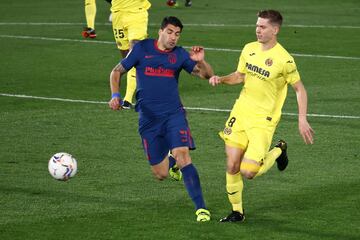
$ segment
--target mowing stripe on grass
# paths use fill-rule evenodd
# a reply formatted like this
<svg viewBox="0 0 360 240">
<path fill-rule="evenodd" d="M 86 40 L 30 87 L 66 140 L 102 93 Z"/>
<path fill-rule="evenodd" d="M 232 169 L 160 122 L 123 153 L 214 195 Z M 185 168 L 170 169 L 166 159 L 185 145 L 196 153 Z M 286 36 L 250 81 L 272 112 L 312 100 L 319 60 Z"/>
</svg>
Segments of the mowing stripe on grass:
<svg viewBox="0 0 360 240">
<path fill-rule="evenodd" d="M 0 93 L 0 96 L 10 97 L 23 98 L 35 99 L 46 100 L 54 101 L 71 102 L 79 103 L 100 104 L 106 104 L 109 102 L 103 101 L 84 100 L 76 99 L 72 99 L 56 98 L 50 97 L 30 96 L 28 95 L 16 94 Z M 360 116 L 339 115 L 317 114 L 307 114 L 308 116 L 313 117 L 333 118 L 346 119 L 360 119 Z M 204 108 L 194 107 L 193 107 L 185 107 L 186 110 L 202 111 L 221 112 L 229 112 L 232 110 L 228 109 Z M 281 114 L 291 116 L 296 116 L 299 114 L 295 113 L 288 113 L 284 112 Z"/>
<path fill-rule="evenodd" d="M 83 23 L 68 23 L 62 22 L 64 23 L 58 22 L 0 22 L 0 25 L 15 25 L 38 26 L 75 26 L 79 25 L 83 26 L 85 24 Z M 356 29 L 360 29 L 360 26 L 337 25 L 314 25 L 292 24 L 287 24 L 289 25 L 283 25 L 282 27 L 306 28 L 329 28 Z M 210 23 L 185 23 L 184 26 L 205 27 L 246 27 L 244 28 L 251 27 L 255 27 L 255 24 L 232 24 Z M 110 27 L 111 23 L 96 23 L 96 25 L 104 26 L 109 25 Z M 157 23 L 149 23 L 150 26 L 159 26 L 159 24 Z"/>
<path fill-rule="evenodd" d="M 74 39 L 55 38 L 43 37 L 30 36 L 12 35 L 0 35 L 0 38 L 7 38 L 24 39 L 37 40 L 54 41 L 75 42 L 95 43 L 96 44 L 111 44 L 115 45 L 115 42 L 111 41 L 86 40 Z M 360 57 L 337 56 L 328 55 L 308 54 L 307 54 L 291 53 L 291 55 L 300 57 L 321 58 L 335 59 L 352 60 L 360 60 Z M 237 49 L 215 48 L 207 47 L 204 49 L 211 51 L 233 52 L 241 52 L 242 50 Z M 192 48 L 189 46 L 182 46 L 185 48 Z"/>
</svg>

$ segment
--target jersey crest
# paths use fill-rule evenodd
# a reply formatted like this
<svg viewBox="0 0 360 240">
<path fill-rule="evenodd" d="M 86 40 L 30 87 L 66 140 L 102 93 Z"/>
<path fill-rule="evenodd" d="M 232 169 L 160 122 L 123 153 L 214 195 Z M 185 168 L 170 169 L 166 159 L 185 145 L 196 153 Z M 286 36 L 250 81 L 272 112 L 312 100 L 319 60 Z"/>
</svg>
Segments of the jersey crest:
<svg viewBox="0 0 360 240">
<path fill-rule="evenodd" d="M 271 65 L 272 67 L 273 62 L 274 61 L 270 58 L 269 58 L 265 60 L 265 64 L 270 67 Z"/>
<path fill-rule="evenodd" d="M 171 52 L 168 56 L 168 60 L 171 64 L 175 64 L 177 61 L 177 59 L 176 54 L 172 53 Z"/>
</svg>

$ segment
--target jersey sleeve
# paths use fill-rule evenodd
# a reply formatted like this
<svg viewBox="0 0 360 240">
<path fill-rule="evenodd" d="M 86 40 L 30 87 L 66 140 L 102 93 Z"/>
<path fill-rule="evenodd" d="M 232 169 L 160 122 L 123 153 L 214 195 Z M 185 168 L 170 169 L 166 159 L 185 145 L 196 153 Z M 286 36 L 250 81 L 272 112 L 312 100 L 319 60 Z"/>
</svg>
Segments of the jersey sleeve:
<svg viewBox="0 0 360 240">
<path fill-rule="evenodd" d="M 296 83 L 296 82 L 300 80 L 300 76 L 298 72 L 297 67 L 293 58 L 291 58 L 285 62 L 283 72 L 284 78 L 287 83 L 292 85 Z"/>
<path fill-rule="evenodd" d="M 139 43 L 135 44 L 131 51 L 130 51 L 126 57 L 127 58 L 122 59 L 121 64 L 128 72 L 130 69 L 138 64 L 140 59 L 142 59 L 142 55 L 144 51 L 142 49 L 142 45 L 140 41 Z"/>
<path fill-rule="evenodd" d="M 245 46 L 239 58 L 239 62 L 238 64 L 237 71 L 241 73 L 246 73 L 246 61 L 244 55 L 245 57 L 246 47 L 247 46 Z"/>
<path fill-rule="evenodd" d="M 197 63 L 191 59 L 189 54 L 186 50 L 182 49 L 182 53 L 184 60 L 183 65 L 182 63 L 182 68 L 186 71 L 191 74 L 191 72 L 192 72 L 194 68 Z"/>
</svg>

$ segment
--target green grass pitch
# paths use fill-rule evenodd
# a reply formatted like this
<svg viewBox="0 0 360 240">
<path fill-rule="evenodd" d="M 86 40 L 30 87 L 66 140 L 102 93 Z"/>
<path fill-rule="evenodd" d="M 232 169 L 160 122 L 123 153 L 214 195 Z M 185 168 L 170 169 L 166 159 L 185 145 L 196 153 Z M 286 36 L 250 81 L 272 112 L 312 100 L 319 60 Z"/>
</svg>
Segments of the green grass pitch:
<svg viewBox="0 0 360 240">
<path fill-rule="evenodd" d="M 83 1 L 63 0 L 51 1 L 1 0 L 0 8 L 0 239 L 172 239 L 334 239 L 360 239 L 360 164 L 360 80 L 360 8 L 358 0 L 329 1 L 291 0 L 268 1 L 194 0 L 192 8 L 185 8 L 182 1 L 177 9 L 169 9 L 163 0 L 152 1 L 149 22 L 149 37 L 156 38 L 161 19 L 167 15 L 176 15 L 186 24 L 179 44 L 184 46 L 201 45 L 206 47 L 206 58 L 219 76 L 236 70 L 240 50 L 244 44 L 255 39 L 256 11 L 268 8 L 279 9 L 283 14 L 285 21 L 278 40 L 294 55 L 309 96 L 309 114 L 309 121 L 316 132 L 314 145 L 306 147 L 298 133 L 296 116 L 290 115 L 297 112 L 295 96 L 291 88 L 283 110 L 284 114 L 273 139 L 283 138 L 289 142 L 289 168 L 280 174 L 275 167 L 265 175 L 253 181 L 245 181 L 244 204 L 247 220 L 241 224 L 219 224 L 218 219 L 229 213 L 230 208 L 225 191 L 225 158 L 222 141 L 217 136 L 228 116 L 227 112 L 188 109 L 188 118 L 197 147 L 192 153 L 192 159 L 199 172 L 206 202 L 212 213 L 213 221 L 203 224 L 196 223 L 193 206 L 181 182 L 166 181 L 158 182 L 153 178 L 143 152 L 137 130 L 137 115 L 134 111 L 112 112 L 105 103 L 110 99 L 108 74 L 121 57 L 113 41 L 111 26 L 107 22 L 109 7 L 105 1 L 97 0 L 96 29 L 99 38 L 83 42 L 80 33 L 85 22 Z M 231 109 L 242 86 L 221 86 L 213 89 L 206 83 L 182 72 L 179 86 L 184 105 L 189 108 Z M 78 175 L 66 183 L 51 178 L 47 170 L 48 159 L 55 153 L 61 151 L 72 153 L 78 159 Z M 23 95 L 38 97 L 95 101 L 95 103 L 69 102 L 17 97 Z"/>
</svg>

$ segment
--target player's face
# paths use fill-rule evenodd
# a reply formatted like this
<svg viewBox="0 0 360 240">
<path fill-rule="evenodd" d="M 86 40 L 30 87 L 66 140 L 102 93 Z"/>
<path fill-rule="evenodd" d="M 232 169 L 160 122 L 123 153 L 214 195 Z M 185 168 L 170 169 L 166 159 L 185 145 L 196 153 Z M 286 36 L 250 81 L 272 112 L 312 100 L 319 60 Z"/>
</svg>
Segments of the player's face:
<svg viewBox="0 0 360 240">
<path fill-rule="evenodd" d="M 267 43 L 273 40 L 276 36 L 279 30 L 279 27 L 276 25 L 270 23 L 269 20 L 270 19 L 261 18 L 259 17 L 256 24 L 256 34 L 258 42 L 263 43 Z"/>
<path fill-rule="evenodd" d="M 180 27 L 177 27 L 173 25 L 169 24 L 163 29 L 160 29 L 159 32 L 159 39 L 158 41 L 161 46 L 162 47 L 167 50 L 169 50 L 173 49 L 176 45 L 180 37 L 181 31 Z"/>
</svg>

